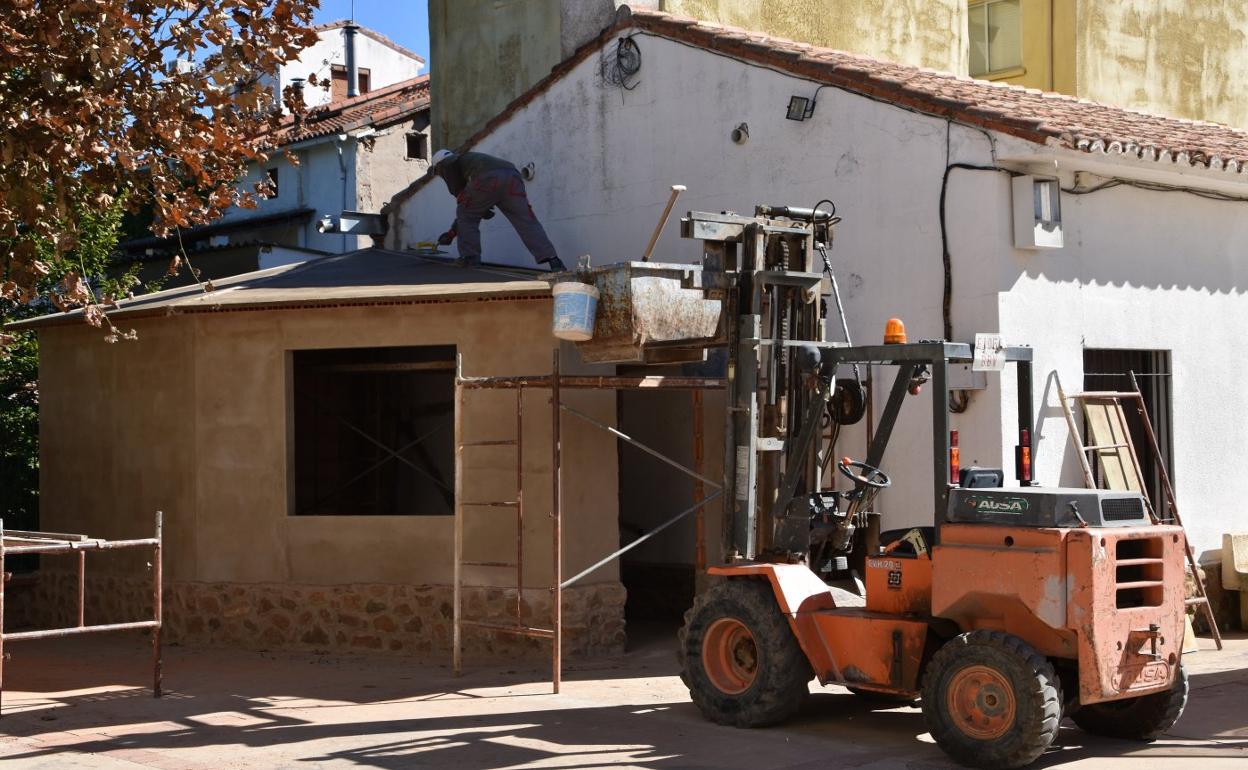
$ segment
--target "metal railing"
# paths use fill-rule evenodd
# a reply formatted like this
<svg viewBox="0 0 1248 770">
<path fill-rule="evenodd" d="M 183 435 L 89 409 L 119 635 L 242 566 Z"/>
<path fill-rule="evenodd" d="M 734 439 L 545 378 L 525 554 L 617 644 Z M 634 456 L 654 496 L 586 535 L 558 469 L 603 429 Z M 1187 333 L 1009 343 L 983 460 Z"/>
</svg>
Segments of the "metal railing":
<svg viewBox="0 0 1248 770">
<path fill-rule="evenodd" d="M 94 633 L 152 629 L 153 696 L 159 698 L 162 694 L 162 590 L 163 513 L 158 511 L 155 518 L 155 534 L 152 538 L 111 541 L 89 537 L 85 535 L 14 530 L 5 531 L 0 520 L 0 705 L 2 705 L 4 665 L 10 655 L 4 651 L 6 642 L 57 638 Z M 77 554 L 77 580 L 76 625 L 61 628 L 11 632 L 4 629 L 5 586 L 13 576 L 5 568 L 5 560 L 10 556 L 24 554 L 63 555 Z M 93 625 L 85 623 L 86 553 L 90 551 L 108 551 L 151 547 L 154 556 L 149 566 L 152 572 L 152 620 Z"/>
</svg>

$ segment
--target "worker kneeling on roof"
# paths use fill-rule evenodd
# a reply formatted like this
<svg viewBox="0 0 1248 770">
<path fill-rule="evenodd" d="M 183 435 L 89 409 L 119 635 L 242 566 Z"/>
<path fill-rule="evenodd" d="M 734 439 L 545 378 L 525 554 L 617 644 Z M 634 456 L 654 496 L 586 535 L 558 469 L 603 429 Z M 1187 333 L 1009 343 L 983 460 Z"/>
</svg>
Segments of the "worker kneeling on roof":
<svg viewBox="0 0 1248 770">
<path fill-rule="evenodd" d="M 507 217 L 526 247 L 538 263 L 547 265 L 553 273 L 566 270 L 528 201 L 523 179 L 515 166 L 506 160 L 478 152 L 466 152 L 461 155 L 442 148 L 432 156 L 432 172 L 444 180 L 449 191 L 457 200 L 456 218 L 449 230 L 438 238 L 438 244 L 448 245 L 458 236 L 460 257 L 456 262 L 467 267 L 481 264 L 480 220 L 492 218 L 495 206 Z"/>
</svg>

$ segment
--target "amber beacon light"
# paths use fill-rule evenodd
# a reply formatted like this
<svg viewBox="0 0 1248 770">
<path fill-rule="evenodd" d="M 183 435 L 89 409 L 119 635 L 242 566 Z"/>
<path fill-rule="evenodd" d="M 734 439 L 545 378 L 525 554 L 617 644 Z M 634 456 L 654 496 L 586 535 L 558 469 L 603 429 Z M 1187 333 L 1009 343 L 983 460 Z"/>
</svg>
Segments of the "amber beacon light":
<svg viewBox="0 0 1248 770">
<path fill-rule="evenodd" d="M 886 323 L 884 335 L 884 344 L 903 344 L 907 342 L 905 327 L 903 322 L 897 318 L 889 318 Z"/>
</svg>

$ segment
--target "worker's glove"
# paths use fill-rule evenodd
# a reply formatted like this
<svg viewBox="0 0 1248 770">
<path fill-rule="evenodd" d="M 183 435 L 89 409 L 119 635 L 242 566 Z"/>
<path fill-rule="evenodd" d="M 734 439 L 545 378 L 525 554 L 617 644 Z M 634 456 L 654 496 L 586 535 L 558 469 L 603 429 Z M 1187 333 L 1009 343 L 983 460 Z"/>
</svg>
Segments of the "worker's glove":
<svg viewBox="0 0 1248 770">
<path fill-rule="evenodd" d="M 493 208 L 486 210 L 482 216 L 482 220 L 488 220 L 493 218 L 496 213 Z"/>
<path fill-rule="evenodd" d="M 437 243 L 444 246 L 449 245 L 454 241 L 456 234 L 454 230 L 450 230 L 438 236 Z"/>
</svg>

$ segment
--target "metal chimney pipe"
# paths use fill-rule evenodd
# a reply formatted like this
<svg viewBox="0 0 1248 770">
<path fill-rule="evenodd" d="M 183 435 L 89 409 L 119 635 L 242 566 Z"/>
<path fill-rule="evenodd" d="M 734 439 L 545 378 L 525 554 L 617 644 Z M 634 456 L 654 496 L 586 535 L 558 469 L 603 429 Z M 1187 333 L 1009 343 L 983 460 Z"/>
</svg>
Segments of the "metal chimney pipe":
<svg viewBox="0 0 1248 770">
<path fill-rule="evenodd" d="M 347 90 L 346 94 L 348 98 L 358 96 L 358 69 L 356 60 L 355 39 L 359 26 L 351 22 L 344 26 L 345 49 L 347 77 Z"/>
</svg>

